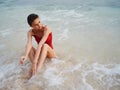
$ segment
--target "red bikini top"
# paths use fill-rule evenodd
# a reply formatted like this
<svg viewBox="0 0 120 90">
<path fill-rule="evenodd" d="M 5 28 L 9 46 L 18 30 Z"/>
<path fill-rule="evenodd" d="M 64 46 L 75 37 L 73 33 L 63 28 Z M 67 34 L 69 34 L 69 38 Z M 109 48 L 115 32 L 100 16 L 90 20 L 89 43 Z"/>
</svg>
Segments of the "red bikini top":
<svg viewBox="0 0 120 90">
<path fill-rule="evenodd" d="M 48 36 L 46 41 L 44 42 L 47 44 L 53 49 L 52 40 L 52 31 Z M 41 42 L 42 37 L 39 37 L 35 35 L 33 35 L 37 43 L 39 44 L 40 40 Z"/>
</svg>

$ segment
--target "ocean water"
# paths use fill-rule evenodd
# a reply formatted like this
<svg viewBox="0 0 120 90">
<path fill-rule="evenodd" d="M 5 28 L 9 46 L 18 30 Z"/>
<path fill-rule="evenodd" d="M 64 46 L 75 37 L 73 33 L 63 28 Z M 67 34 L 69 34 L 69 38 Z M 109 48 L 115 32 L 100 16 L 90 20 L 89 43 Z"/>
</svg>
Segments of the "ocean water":
<svg viewBox="0 0 120 90">
<path fill-rule="evenodd" d="M 28 0 L 0 0 L 0 60 L 0 90 L 120 90 L 120 0 L 60 0 Z M 53 36 L 53 41 L 54 47 L 58 57 L 52 60 L 46 59 L 45 63 L 39 73 L 34 76 L 30 79 L 28 79 L 28 74 L 31 63 L 30 64 L 29 58 L 24 65 L 19 65 L 20 58 L 24 53 L 24 48 L 26 44 L 27 35 L 26 34 L 30 28 L 27 24 L 26 19 L 30 13 L 37 13 L 40 17 L 42 23 L 46 24 L 52 28 Z M 33 44 L 36 48 L 36 43 L 33 38 Z"/>
</svg>

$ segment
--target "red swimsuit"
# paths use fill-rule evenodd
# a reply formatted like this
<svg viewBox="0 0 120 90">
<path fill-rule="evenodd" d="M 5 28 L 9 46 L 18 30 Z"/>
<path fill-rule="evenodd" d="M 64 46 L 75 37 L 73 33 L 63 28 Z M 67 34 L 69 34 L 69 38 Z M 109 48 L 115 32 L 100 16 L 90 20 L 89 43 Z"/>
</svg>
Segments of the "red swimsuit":
<svg viewBox="0 0 120 90">
<path fill-rule="evenodd" d="M 48 36 L 46 41 L 44 42 L 47 44 L 53 49 L 52 40 L 52 31 Z M 37 43 L 39 44 L 40 40 L 41 42 L 42 36 L 41 38 L 35 35 L 34 36 L 34 37 Z"/>
</svg>

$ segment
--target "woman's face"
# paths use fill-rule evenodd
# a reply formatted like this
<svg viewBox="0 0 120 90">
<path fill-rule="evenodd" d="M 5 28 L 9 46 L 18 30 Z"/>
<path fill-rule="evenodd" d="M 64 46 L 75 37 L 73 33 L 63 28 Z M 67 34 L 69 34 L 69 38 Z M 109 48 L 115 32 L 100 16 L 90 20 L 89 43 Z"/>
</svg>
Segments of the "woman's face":
<svg viewBox="0 0 120 90">
<path fill-rule="evenodd" d="M 31 27 L 36 30 L 41 30 L 43 26 L 42 23 L 41 23 L 39 18 L 36 18 L 32 23 Z"/>
</svg>

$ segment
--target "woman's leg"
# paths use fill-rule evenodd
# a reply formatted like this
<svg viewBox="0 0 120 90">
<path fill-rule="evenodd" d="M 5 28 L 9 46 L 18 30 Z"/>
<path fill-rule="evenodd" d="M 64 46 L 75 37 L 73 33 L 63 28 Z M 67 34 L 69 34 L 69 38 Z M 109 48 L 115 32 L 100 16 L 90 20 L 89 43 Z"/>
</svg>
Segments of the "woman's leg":
<svg viewBox="0 0 120 90">
<path fill-rule="evenodd" d="M 30 51 L 29 56 L 31 63 L 33 63 L 34 58 L 36 50 L 33 46 Z"/>
<path fill-rule="evenodd" d="M 41 51 L 39 59 L 37 65 L 37 72 L 40 68 L 41 69 L 42 66 L 44 61 L 45 61 L 46 57 L 51 58 L 57 57 L 56 56 L 56 55 L 54 51 L 48 44 L 44 44 L 41 49 Z"/>
<path fill-rule="evenodd" d="M 33 62 L 36 50 L 33 46 L 30 51 L 29 56 L 31 62 L 33 65 Z M 29 72 L 30 76 L 32 76 L 32 65 Z"/>
</svg>

